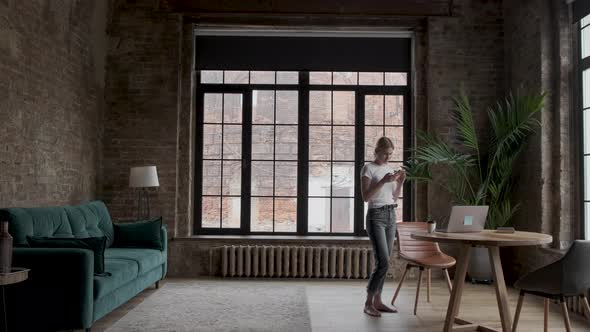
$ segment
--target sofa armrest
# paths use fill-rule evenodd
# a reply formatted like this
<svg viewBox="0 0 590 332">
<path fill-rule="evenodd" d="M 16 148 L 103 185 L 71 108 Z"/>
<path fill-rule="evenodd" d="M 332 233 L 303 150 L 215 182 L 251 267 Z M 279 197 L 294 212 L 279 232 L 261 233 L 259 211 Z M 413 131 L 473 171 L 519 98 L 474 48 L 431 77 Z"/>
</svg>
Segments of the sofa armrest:
<svg viewBox="0 0 590 332">
<path fill-rule="evenodd" d="M 78 329 L 89 328 L 93 321 L 93 302 L 94 258 L 93 252 L 87 249 L 69 248 L 13 248 L 13 266 L 26 268 L 30 269 L 29 277 L 26 281 L 6 287 L 7 295 L 7 307 L 10 326 L 16 327 L 8 330 L 16 330 L 65 329 Z"/>
<path fill-rule="evenodd" d="M 163 271 L 162 275 L 162 279 L 166 276 L 167 270 L 167 254 L 168 240 L 167 229 L 165 225 L 162 225 L 161 230 L 160 228 L 160 233 L 162 244 L 162 255 L 164 259 Z"/>
</svg>

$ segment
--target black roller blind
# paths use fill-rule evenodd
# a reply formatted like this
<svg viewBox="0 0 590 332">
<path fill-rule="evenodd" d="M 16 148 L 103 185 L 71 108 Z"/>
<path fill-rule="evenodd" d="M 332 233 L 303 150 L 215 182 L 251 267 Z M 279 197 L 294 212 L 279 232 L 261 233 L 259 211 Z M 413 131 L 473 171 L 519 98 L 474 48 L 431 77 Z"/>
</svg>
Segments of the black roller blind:
<svg viewBox="0 0 590 332">
<path fill-rule="evenodd" d="M 410 71 L 411 65 L 411 40 L 407 38 L 371 38 L 349 37 L 291 37 L 231 36 L 196 36 L 196 67 L 200 70 L 219 70 L 223 69 L 240 70 L 288 70 L 299 71 L 303 70 L 316 71 L 384 71 L 403 72 Z"/>
<path fill-rule="evenodd" d="M 577 22 L 589 14 L 590 14 L 590 0 L 575 0 L 575 2 L 573 2 L 573 17 L 574 23 Z"/>
</svg>

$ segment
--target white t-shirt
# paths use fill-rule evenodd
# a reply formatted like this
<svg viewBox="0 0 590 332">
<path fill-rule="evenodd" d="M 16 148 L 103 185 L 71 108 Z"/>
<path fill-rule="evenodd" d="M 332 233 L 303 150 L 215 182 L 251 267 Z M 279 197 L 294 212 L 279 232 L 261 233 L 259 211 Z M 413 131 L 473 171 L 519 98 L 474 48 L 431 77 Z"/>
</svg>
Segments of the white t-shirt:
<svg viewBox="0 0 590 332">
<path fill-rule="evenodd" d="M 396 181 L 386 183 L 376 192 L 369 198 L 369 208 L 378 208 L 387 205 L 395 204 L 397 199 L 396 197 L 394 200 L 393 194 L 398 184 Z M 361 177 L 367 177 L 371 179 L 370 185 L 373 185 L 378 182 L 388 173 L 392 173 L 395 171 L 387 164 L 379 165 L 373 162 L 364 165 L 361 171 Z"/>
</svg>

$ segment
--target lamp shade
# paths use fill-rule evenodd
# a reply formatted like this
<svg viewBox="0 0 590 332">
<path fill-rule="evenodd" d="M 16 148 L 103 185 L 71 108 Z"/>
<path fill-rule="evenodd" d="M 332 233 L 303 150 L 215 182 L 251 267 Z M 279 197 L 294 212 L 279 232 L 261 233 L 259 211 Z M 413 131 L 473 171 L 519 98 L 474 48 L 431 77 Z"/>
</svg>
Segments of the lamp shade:
<svg viewBox="0 0 590 332">
<path fill-rule="evenodd" d="M 144 166 L 140 167 L 131 167 L 130 172 L 129 187 L 158 187 L 159 183 L 158 178 L 156 166 Z"/>
</svg>

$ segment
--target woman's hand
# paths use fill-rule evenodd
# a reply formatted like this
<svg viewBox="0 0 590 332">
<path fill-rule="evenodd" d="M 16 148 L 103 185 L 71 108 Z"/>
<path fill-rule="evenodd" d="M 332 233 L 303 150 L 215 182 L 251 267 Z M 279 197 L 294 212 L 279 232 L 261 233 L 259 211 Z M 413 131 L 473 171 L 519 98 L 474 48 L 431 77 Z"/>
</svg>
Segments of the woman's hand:
<svg viewBox="0 0 590 332">
<path fill-rule="evenodd" d="M 396 173 L 388 173 L 379 181 L 383 184 L 390 182 L 393 182 L 396 178 Z"/>
<path fill-rule="evenodd" d="M 398 185 L 396 186 L 394 191 L 393 196 L 394 201 L 398 201 L 396 200 L 399 199 L 400 193 L 401 193 L 406 176 L 406 172 L 403 168 L 396 172 L 395 175 L 395 181 L 396 181 Z"/>
<path fill-rule="evenodd" d="M 394 174 L 395 180 L 399 183 L 403 183 L 405 181 L 406 177 L 406 172 L 403 168 Z"/>
</svg>

